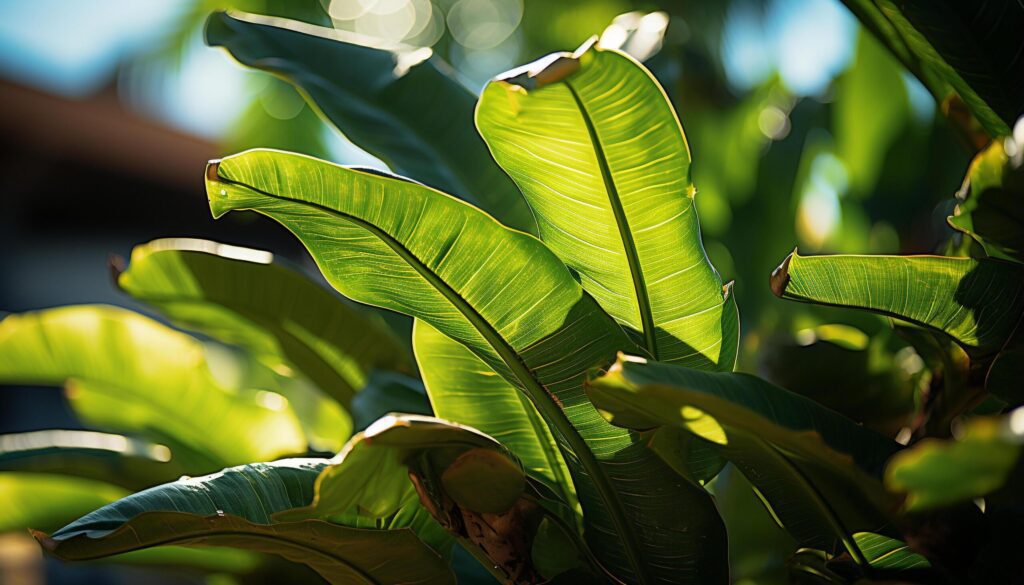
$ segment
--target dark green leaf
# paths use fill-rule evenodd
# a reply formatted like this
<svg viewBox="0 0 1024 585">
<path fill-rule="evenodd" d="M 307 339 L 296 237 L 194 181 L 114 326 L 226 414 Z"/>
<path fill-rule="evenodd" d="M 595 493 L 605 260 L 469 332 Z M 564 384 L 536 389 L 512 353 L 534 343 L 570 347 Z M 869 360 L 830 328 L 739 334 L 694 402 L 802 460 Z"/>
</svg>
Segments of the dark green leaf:
<svg viewBox="0 0 1024 585">
<path fill-rule="evenodd" d="M 587 391 L 597 406 L 608 413 L 615 423 L 633 428 L 680 427 L 712 443 L 743 472 L 782 525 L 804 545 L 829 549 L 831 534 L 857 555 L 852 536 L 855 531 L 892 532 L 891 518 L 898 501 L 885 492 L 879 479 L 884 461 L 900 448 L 896 443 L 802 397 L 746 374 L 710 373 L 675 366 L 643 362 L 633 358 L 621 358 L 605 376 L 592 380 Z"/>
<path fill-rule="evenodd" d="M 456 79 L 450 66 L 432 55 L 430 49 L 404 46 L 387 46 L 363 36 L 291 21 L 236 12 L 212 14 L 207 22 L 206 39 L 211 46 L 223 46 L 243 64 L 262 69 L 293 82 L 320 111 L 354 143 L 387 163 L 394 171 L 474 202 L 479 201 L 483 207 L 508 225 L 532 231 L 533 221 L 514 185 L 493 162 L 473 125 L 474 95 Z"/>
<path fill-rule="evenodd" d="M 958 202 L 953 215 L 946 219 L 951 226 L 973 238 L 982 245 L 989 256 L 1024 261 L 1024 181 L 1024 121 L 1017 123 L 1019 137 L 1007 137 L 994 140 L 990 146 L 976 156 L 972 162 L 963 186 L 957 194 Z M 1013 156 L 1008 155 L 1007 148 L 1013 152 Z"/>
<path fill-rule="evenodd" d="M 183 479 L 128 496 L 83 517 L 49 536 L 36 533 L 45 548 L 64 560 L 89 560 L 161 545 L 228 546 L 275 554 L 310 566 L 331 583 L 391 583 L 398 582 L 453 583 L 453 579 L 441 555 L 423 544 L 412 530 L 391 526 L 386 531 L 353 528 L 318 520 L 275 522 L 270 518 L 277 513 L 307 505 L 312 500 L 314 481 L 327 462 L 321 459 L 295 459 L 230 468 L 206 477 Z"/>
<path fill-rule="evenodd" d="M 994 136 L 1006 134 L 1009 128 L 1024 111 L 1024 37 L 1019 33 L 1024 27 L 1024 7 L 1015 2 L 976 2 L 972 0 L 950 0 L 939 2 L 924 0 L 843 0 L 847 6 L 941 102 L 954 95 L 966 103 L 980 123 Z"/>
<path fill-rule="evenodd" d="M 363 430 L 375 421 L 391 412 L 429 415 L 433 413 L 423 382 L 398 373 L 385 371 L 376 371 L 371 373 L 369 379 L 364 387 L 353 399 L 351 406 L 351 412 L 356 430 Z"/>
</svg>

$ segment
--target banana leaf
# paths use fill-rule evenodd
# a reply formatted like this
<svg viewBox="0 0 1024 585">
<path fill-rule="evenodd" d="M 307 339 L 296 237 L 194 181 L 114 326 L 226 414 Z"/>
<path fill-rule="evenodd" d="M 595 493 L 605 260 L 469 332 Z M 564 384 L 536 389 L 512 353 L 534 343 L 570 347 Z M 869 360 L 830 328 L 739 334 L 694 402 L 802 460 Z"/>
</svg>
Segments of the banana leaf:
<svg viewBox="0 0 1024 585">
<path fill-rule="evenodd" d="M 115 307 L 82 305 L 9 315 L 0 324 L 0 383 L 66 385 L 66 394 L 79 418 L 100 429 L 139 435 L 171 447 L 172 460 L 179 459 L 183 468 L 201 472 L 232 464 L 304 452 L 311 446 L 335 450 L 347 439 L 348 419 L 337 405 L 308 386 L 270 372 L 242 356 L 223 347 L 204 343 L 136 313 Z M 299 410 L 309 425 L 304 430 Z"/>
<path fill-rule="evenodd" d="M 826 305 L 861 309 L 895 317 L 948 334 L 974 356 L 990 356 L 1002 349 L 1024 312 L 1024 266 L 996 260 L 933 256 L 862 256 L 858 255 L 802 256 L 794 251 L 772 274 L 770 282 L 773 293 L 782 298 Z"/>
<path fill-rule="evenodd" d="M 331 583 L 383 583 L 398 582 L 455 583 L 442 555 L 422 542 L 410 526 L 430 520 L 421 513 L 413 515 L 406 527 L 392 526 L 384 530 L 355 528 L 318 520 L 274 522 L 271 517 L 276 513 L 307 505 L 313 498 L 313 483 L 327 461 L 320 459 L 294 459 L 230 468 L 209 476 L 183 479 L 128 496 L 84 516 L 50 535 L 37 531 L 33 533 L 49 553 L 68 561 L 90 560 L 164 545 L 227 546 L 277 555 L 309 566 Z"/>
<path fill-rule="evenodd" d="M 690 151 L 678 119 L 663 89 L 643 66 L 623 53 L 585 45 L 572 54 L 557 53 L 501 75 L 484 89 L 477 110 L 477 124 L 496 160 L 517 183 L 537 218 L 540 239 L 578 274 L 583 287 L 615 319 L 637 333 L 645 349 L 658 361 L 700 368 L 730 371 L 735 366 L 739 321 L 734 298 L 709 261 L 703 247 L 694 200 L 697 190 L 690 180 Z"/>
<path fill-rule="evenodd" d="M 347 407 L 355 393 L 366 383 L 370 370 L 383 368 L 409 372 L 411 360 L 395 337 L 379 317 L 358 310 L 307 277 L 277 260 L 268 252 L 236 247 L 203 240 L 180 238 L 156 240 L 133 248 L 130 263 L 124 271 L 115 271 L 116 285 L 136 299 L 151 305 L 180 326 L 196 330 L 225 342 L 246 348 L 275 368 L 289 366 L 300 372 L 321 389 Z"/>
<path fill-rule="evenodd" d="M 953 96 L 963 101 L 991 136 L 1003 135 L 1024 111 L 1024 86 L 1018 81 L 1024 78 L 1024 38 L 1018 33 L 1024 26 L 1024 7 L 1015 2 L 976 2 L 972 0 L 945 0 L 938 2 L 923 0 L 843 0 L 845 4 L 878 39 L 925 85 L 938 101 L 945 103 Z"/>
<path fill-rule="evenodd" d="M 901 536 L 893 522 L 900 500 L 885 491 L 880 480 L 884 462 L 901 448 L 897 443 L 811 401 L 747 374 L 703 372 L 624 356 L 603 376 L 594 378 L 588 385 L 589 397 L 615 424 L 637 429 L 671 426 L 682 428 L 714 444 L 720 452 L 743 472 L 778 522 L 803 545 L 830 551 L 832 541 L 838 538 L 861 565 L 867 564 L 852 535 L 856 532 L 872 532 L 894 537 Z"/>
</svg>

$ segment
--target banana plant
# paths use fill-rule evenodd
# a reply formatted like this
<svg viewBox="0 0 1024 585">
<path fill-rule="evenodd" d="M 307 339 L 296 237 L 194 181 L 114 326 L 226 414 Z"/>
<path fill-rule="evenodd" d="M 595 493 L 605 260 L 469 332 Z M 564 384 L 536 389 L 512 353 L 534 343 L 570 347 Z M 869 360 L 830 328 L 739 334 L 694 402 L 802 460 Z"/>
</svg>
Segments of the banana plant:
<svg viewBox="0 0 1024 585">
<path fill-rule="evenodd" d="M 64 386 L 77 414 L 92 426 L 164 447 L 189 476 L 128 495 L 121 486 L 80 501 L 69 514 L 99 507 L 53 532 L 46 524 L 30 526 L 45 550 L 64 560 L 87 560 L 137 553 L 165 545 L 240 549 L 307 565 L 330 583 L 455 582 L 462 574 L 455 555 L 463 549 L 500 582 L 727 583 L 730 579 L 725 527 L 711 490 L 725 464 L 742 473 L 771 516 L 806 549 L 792 558 L 802 575 L 828 576 L 852 562 L 852 578 L 940 579 L 963 576 L 907 504 L 924 483 L 889 483 L 914 460 L 915 450 L 808 399 L 750 375 L 735 373 L 740 321 L 731 283 L 724 283 L 702 247 L 688 143 L 674 108 L 649 70 L 608 41 L 554 54 L 496 77 L 476 100 L 426 50 L 382 44 L 283 20 L 219 12 L 208 21 L 207 38 L 245 63 L 285 77 L 352 139 L 400 174 L 338 165 L 295 153 L 257 148 L 208 163 L 205 175 L 210 210 L 216 219 L 235 211 L 255 211 L 283 225 L 304 245 L 323 277 L 346 301 L 266 253 L 198 240 L 159 240 L 136 248 L 128 265 L 114 263 L 117 287 L 201 339 L 132 312 L 106 307 L 76 307 L 9 316 L 0 325 L 0 381 Z M 772 279 L 772 289 L 783 298 L 868 309 L 952 338 L 988 374 L 1016 345 L 1024 298 L 1020 264 L 993 258 L 811 258 L 794 254 Z M 414 317 L 411 358 L 378 320 L 358 303 Z M 957 499 L 995 490 L 1016 450 L 1009 450 L 988 484 L 963 489 Z M 990 391 L 1012 402 L 1005 369 Z M 950 527 L 941 510 L 928 526 Z M 384 404 L 423 413 L 383 413 Z"/>
</svg>

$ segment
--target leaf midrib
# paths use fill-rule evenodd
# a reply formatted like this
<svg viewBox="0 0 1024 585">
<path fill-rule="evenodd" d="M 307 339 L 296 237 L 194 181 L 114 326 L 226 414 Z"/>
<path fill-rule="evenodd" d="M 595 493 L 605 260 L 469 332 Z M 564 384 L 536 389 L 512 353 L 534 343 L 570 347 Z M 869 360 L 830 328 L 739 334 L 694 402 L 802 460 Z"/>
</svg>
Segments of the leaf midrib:
<svg viewBox="0 0 1024 585">
<path fill-rule="evenodd" d="M 656 333 L 653 314 L 638 251 L 635 244 L 625 211 L 600 140 L 592 119 L 581 98 L 569 80 L 565 78 L 563 82 L 570 92 L 581 115 L 595 151 L 596 158 L 626 257 L 632 280 L 646 348 L 654 358 L 658 360 Z"/>
<path fill-rule="evenodd" d="M 362 227 L 388 246 L 449 301 L 474 327 L 495 351 L 520 382 L 542 416 L 554 426 L 571 448 L 595 486 L 618 534 L 622 538 L 623 549 L 636 578 L 641 585 L 649 582 L 645 565 L 641 559 L 640 546 L 617 492 L 611 484 L 610 480 L 582 437 L 561 409 L 554 403 L 548 392 L 521 360 L 517 353 L 488 321 L 481 315 L 457 292 L 400 242 L 380 228 L 356 216 L 312 202 L 276 195 L 246 184 L 235 181 L 218 174 L 217 180 L 237 185 L 273 199 L 309 206 Z"/>
</svg>

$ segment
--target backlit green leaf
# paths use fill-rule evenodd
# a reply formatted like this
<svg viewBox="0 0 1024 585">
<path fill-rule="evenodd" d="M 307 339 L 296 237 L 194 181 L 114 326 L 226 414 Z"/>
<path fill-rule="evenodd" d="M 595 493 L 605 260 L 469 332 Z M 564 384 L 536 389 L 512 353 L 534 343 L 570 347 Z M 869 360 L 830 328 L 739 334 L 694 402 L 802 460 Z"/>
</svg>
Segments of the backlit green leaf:
<svg viewBox="0 0 1024 585">
<path fill-rule="evenodd" d="M 465 346 L 449 338 L 425 321 L 417 320 L 414 326 L 413 343 L 417 359 L 435 414 L 441 418 L 455 421 L 480 430 L 493 437 L 511 450 L 533 477 L 546 481 L 558 492 L 569 507 L 576 507 L 577 501 L 571 478 L 554 439 L 545 423 L 528 398 L 506 379 L 498 374 Z"/>
<path fill-rule="evenodd" d="M 978 417 L 965 422 L 958 438 L 947 440 L 929 438 L 921 441 L 894 457 L 886 469 L 885 482 L 888 489 L 907 494 L 905 508 L 911 511 L 947 506 L 985 496 L 1001 487 L 1019 460 L 1024 439 L 1024 409 L 1018 409 L 1002 417 Z"/>
<path fill-rule="evenodd" d="M 999 138 L 976 156 L 972 162 L 963 186 L 957 194 L 958 202 L 953 215 L 946 219 L 951 226 L 973 238 L 983 246 L 987 254 L 994 257 L 1024 261 L 1024 178 L 1024 121 L 1018 121 L 1016 136 Z M 1007 149 L 1013 152 L 1013 156 L 1007 155 Z"/>
<path fill-rule="evenodd" d="M 307 277 L 279 262 L 268 252 L 191 239 L 163 239 L 134 247 L 129 267 L 117 276 L 117 286 L 137 299 L 153 306 L 181 326 L 198 330 L 225 342 L 245 347 L 275 367 L 284 365 L 293 367 L 347 407 L 352 397 L 366 382 L 370 369 L 386 368 L 409 371 L 411 359 L 381 319 L 357 309 Z"/>
<path fill-rule="evenodd" d="M 1001 349 L 1024 311 L 1024 267 L 1008 262 L 937 256 L 861 256 L 857 255 L 801 256 L 794 251 L 771 276 L 772 291 L 782 298 L 821 304 L 862 309 L 896 317 L 946 333 L 975 355 L 990 355 Z"/>
<path fill-rule="evenodd" d="M 738 317 L 734 299 L 705 255 L 694 205 L 696 190 L 690 179 L 690 153 L 677 116 L 660 86 L 643 66 L 620 52 L 584 47 L 574 54 L 554 54 L 503 75 L 486 86 L 477 109 L 477 123 L 494 156 L 521 188 L 537 218 L 540 238 L 578 275 L 585 290 L 621 323 L 639 333 L 648 352 L 660 361 L 707 369 L 731 370 L 735 363 L 738 338 Z"/>
<path fill-rule="evenodd" d="M 322 447 L 338 448 L 347 434 L 347 422 L 339 408 L 321 397 L 318 405 L 315 392 L 275 376 L 222 347 L 206 344 L 138 314 L 109 306 L 74 306 L 6 316 L 0 324 L 0 380 L 5 383 L 67 385 L 67 395 L 78 415 L 88 422 L 106 430 L 140 434 L 171 447 L 173 457 L 180 457 L 186 469 L 205 471 L 222 466 L 307 451 L 308 441 L 296 409 L 301 402 L 317 417 L 310 430 L 327 432 Z M 294 388 L 293 402 L 287 394 Z"/>
</svg>

